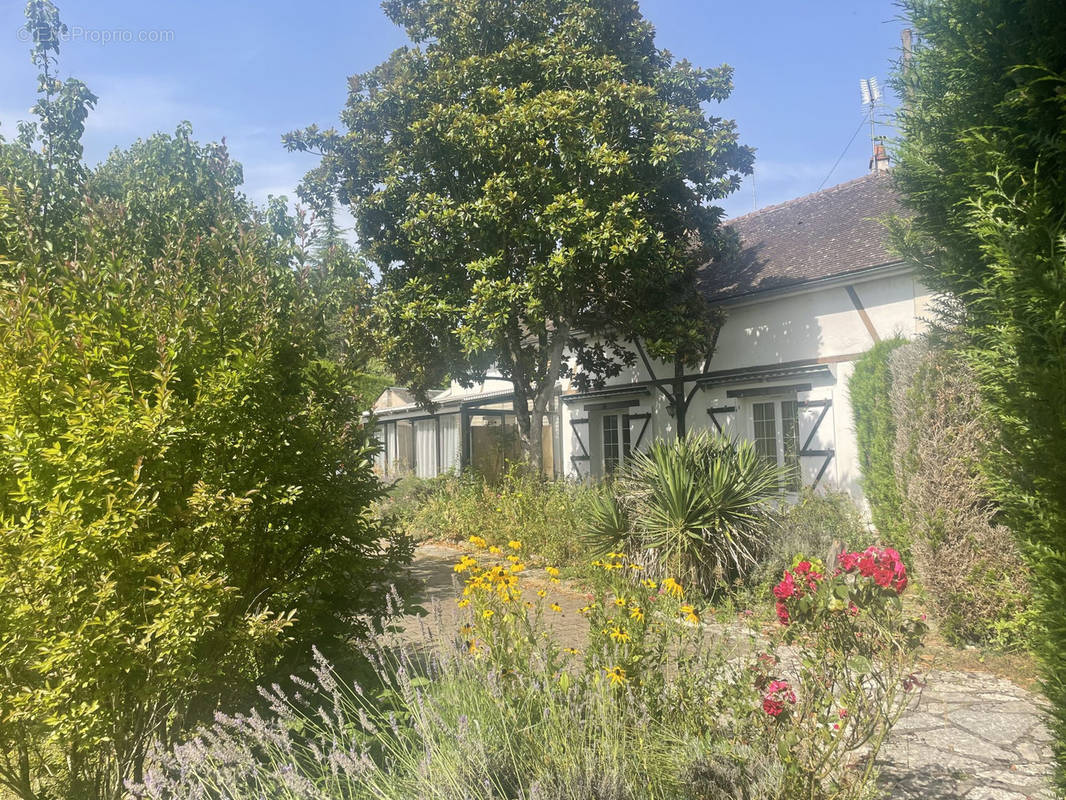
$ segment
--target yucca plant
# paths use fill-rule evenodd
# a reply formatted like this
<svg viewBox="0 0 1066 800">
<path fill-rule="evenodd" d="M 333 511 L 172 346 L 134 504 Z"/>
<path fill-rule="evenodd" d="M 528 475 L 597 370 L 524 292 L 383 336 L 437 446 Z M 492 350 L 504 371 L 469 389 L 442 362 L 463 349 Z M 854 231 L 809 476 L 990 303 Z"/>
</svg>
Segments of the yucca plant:
<svg viewBox="0 0 1066 800">
<path fill-rule="evenodd" d="M 763 459 L 750 442 L 702 433 L 674 441 L 657 440 L 646 453 L 637 453 L 594 502 L 587 530 L 588 541 L 596 550 L 623 550 L 644 562 L 650 571 L 678 578 L 708 594 L 746 576 L 756 564 L 765 544 L 781 487 L 785 485 L 789 471 Z"/>
</svg>

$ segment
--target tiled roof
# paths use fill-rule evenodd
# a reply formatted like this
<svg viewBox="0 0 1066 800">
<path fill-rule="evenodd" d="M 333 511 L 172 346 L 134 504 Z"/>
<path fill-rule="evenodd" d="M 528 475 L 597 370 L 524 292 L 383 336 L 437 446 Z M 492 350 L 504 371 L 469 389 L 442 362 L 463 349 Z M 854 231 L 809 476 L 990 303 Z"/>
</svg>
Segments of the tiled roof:
<svg viewBox="0 0 1066 800">
<path fill-rule="evenodd" d="M 873 173 L 822 191 L 750 213 L 726 222 L 739 234 L 741 249 L 737 256 L 723 262 L 712 262 L 701 269 L 698 278 L 701 290 L 710 300 L 717 300 L 844 274 L 898 261 L 886 246 L 886 230 L 879 220 L 902 210 L 889 173 Z"/>
</svg>

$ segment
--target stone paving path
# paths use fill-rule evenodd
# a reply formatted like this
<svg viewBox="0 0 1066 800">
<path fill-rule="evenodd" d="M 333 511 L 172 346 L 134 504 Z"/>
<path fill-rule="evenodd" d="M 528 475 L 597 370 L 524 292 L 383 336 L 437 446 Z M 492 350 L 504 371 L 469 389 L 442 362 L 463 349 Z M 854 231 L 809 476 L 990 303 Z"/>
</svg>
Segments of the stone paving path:
<svg viewBox="0 0 1066 800">
<path fill-rule="evenodd" d="M 878 762 L 885 797 L 911 800 L 1055 800 L 1048 783 L 1052 762 L 1051 737 L 1042 719 L 1042 699 L 1005 679 L 981 672 L 931 671 L 924 676 L 926 684 L 915 706 L 902 716 L 883 747 Z M 424 585 L 424 605 L 433 604 L 446 631 L 459 617 L 453 600 L 456 585 L 452 568 L 460 551 L 446 546 L 426 545 L 419 548 L 411 568 L 412 577 Z M 582 594 L 544 582 L 544 586 L 564 609 L 564 614 L 553 622 L 553 631 L 560 642 L 580 647 L 585 641 L 585 620 L 575 612 L 585 601 Z M 406 628 L 411 642 L 421 639 L 421 624 L 412 620 Z M 540 588 L 535 571 L 528 580 L 532 588 Z"/>
<path fill-rule="evenodd" d="M 938 671 L 929 673 L 918 707 L 907 712 L 897 723 L 880 754 L 879 767 L 890 798 L 963 798 L 967 800 L 1025 800 L 1029 798 L 1054 798 L 1047 781 L 1051 771 L 1051 737 L 1042 719 L 1041 699 L 1006 680 L 986 673 Z"/>
</svg>

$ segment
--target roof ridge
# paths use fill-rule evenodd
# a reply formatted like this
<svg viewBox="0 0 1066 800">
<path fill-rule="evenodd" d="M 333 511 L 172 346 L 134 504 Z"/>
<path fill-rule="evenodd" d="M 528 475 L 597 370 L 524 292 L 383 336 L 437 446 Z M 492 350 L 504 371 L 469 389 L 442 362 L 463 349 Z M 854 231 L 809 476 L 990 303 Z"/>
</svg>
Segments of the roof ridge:
<svg viewBox="0 0 1066 800">
<path fill-rule="evenodd" d="M 724 220 L 722 224 L 729 225 L 751 217 L 778 210 L 801 203 L 819 195 L 825 195 L 863 181 L 887 176 L 889 172 L 870 172 L 856 178 L 804 195 L 771 205 L 734 217 Z"/>
</svg>

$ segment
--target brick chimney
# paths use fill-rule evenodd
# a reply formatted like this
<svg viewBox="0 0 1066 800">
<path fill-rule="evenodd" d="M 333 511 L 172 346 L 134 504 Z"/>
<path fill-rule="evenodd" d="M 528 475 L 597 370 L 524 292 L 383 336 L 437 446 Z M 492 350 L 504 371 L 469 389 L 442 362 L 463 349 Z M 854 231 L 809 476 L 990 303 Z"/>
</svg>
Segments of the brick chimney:
<svg viewBox="0 0 1066 800">
<path fill-rule="evenodd" d="M 883 143 L 876 143 L 874 146 L 874 151 L 869 163 L 870 172 L 877 173 L 887 172 L 889 168 L 889 157 Z"/>
</svg>

